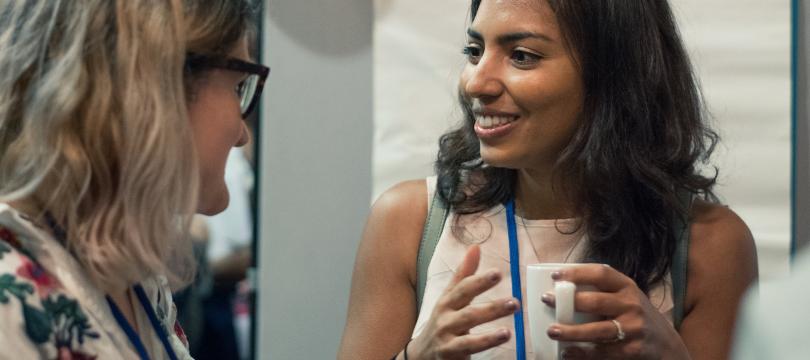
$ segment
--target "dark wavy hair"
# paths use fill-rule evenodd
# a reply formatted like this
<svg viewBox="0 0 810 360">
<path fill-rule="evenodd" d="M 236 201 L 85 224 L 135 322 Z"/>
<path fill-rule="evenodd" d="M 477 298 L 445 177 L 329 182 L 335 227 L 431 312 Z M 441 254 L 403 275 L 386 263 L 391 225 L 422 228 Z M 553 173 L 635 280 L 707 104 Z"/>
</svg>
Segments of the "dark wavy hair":
<svg viewBox="0 0 810 360">
<path fill-rule="evenodd" d="M 635 280 L 643 291 L 664 278 L 670 269 L 676 241 L 674 232 L 678 217 L 682 220 L 688 219 L 688 204 L 681 200 L 684 194 L 718 201 L 712 191 L 718 171 L 715 166 L 712 177 L 702 175 L 697 166 L 707 164 L 719 137 L 707 124 L 702 96 L 667 0 L 548 0 L 558 20 L 566 45 L 575 56 L 584 86 L 583 120 L 554 166 L 555 185 L 563 178 L 568 185 L 560 188 L 577 190 L 571 194 L 577 213 L 581 215 L 589 241 L 585 260 L 610 264 Z M 441 136 L 438 159 L 435 165 L 438 176 L 438 194 L 459 214 L 477 213 L 506 202 L 513 195 L 517 179 L 517 170 L 487 166 L 481 159 L 478 140 L 473 129 L 474 119 L 470 104 L 459 95 L 465 118 L 461 126 Z M 476 16 L 481 0 L 472 0 L 471 19 Z"/>
</svg>

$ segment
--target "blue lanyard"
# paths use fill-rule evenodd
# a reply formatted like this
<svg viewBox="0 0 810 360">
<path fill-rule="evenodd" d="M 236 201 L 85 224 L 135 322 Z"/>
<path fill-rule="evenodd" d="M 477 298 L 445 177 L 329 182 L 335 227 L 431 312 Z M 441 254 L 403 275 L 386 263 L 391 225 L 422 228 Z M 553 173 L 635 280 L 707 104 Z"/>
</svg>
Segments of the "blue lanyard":
<svg viewBox="0 0 810 360">
<path fill-rule="evenodd" d="M 168 355 L 171 360 L 177 360 L 177 356 L 172 349 L 168 340 L 168 336 L 163 328 L 159 323 L 156 315 L 141 285 L 137 283 L 134 287 L 136 294 L 149 319 L 152 326 L 157 333 Z M 105 297 L 117 322 L 139 354 L 142 360 L 151 360 L 140 338 L 130 325 L 121 311 L 108 295 Z M 56 222 L 50 212 L 46 212 L 44 216 L 46 222 L 53 232 L 55 237 L 64 245 L 66 243 L 67 235 L 66 231 Z"/>
<path fill-rule="evenodd" d="M 171 360 L 178 360 L 170 344 L 165 329 L 160 325 L 154 310 L 151 306 L 149 301 L 142 286 L 138 284 L 134 286 L 135 293 L 138 299 L 146 313 L 154 330 L 156 331 L 161 342 Z M 150 358 L 146 349 L 139 336 L 129 324 L 121 311 L 108 295 L 105 297 L 116 320 L 127 336 L 142 360 L 149 360 Z"/>
<path fill-rule="evenodd" d="M 515 336 L 516 346 L 516 360 L 525 360 L 526 358 L 523 313 L 522 309 L 524 305 L 522 300 L 522 296 L 520 272 L 520 263 L 515 216 L 514 199 L 510 199 L 506 205 L 506 217 L 509 242 L 510 264 L 512 287 L 512 296 L 517 299 L 521 305 L 521 310 L 514 313 Z"/>
</svg>

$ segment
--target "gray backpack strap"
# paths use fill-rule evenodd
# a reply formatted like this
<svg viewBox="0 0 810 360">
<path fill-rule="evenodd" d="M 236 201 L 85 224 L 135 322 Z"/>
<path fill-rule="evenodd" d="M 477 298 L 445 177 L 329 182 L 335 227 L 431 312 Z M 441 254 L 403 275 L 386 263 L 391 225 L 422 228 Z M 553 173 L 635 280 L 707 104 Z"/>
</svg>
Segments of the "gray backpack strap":
<svg viewBox="0 0 810 360">
<path fill-rule="evenodd" d="M 435 192 L 430 205 L 418 251 L 416 272 L 417 278 L 416 298 L 417 304 L 417 314 L 420 311 L 424 295 L 427 278 L 427 270 L 434 253 L 440 237 L 443 231 L 444 225 L 449 212 L 449 209 L 439 195 Z"/>
<path fill-rule="evenodd" d="M 675 329 L 679 330 L 685 314 L 685 303 L 688 280 L 688 260 L 690 237 L 690 223 L 689 219 L 693 197 L 691 193 L 685 193 L 680 196 L 680 200 L 687 206 L 687 220 L 676 215 L 673 228 L 675 232 L 676 244 L 676 249 L 673 257 L 671 270 L 673 305 L 673 321 Z"/>
</svg>

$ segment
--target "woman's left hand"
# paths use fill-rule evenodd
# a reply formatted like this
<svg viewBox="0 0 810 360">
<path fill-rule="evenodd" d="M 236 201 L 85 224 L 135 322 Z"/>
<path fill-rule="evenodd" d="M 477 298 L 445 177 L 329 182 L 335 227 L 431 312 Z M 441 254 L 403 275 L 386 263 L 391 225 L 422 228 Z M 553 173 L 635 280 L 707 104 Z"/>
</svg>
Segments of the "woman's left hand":
<svg viewBox="0 0 810 360">
<path fill-rule="evenodd" d="M 575 311 L 603 316 L 606 320 L 576 325 L 553 324 L 548 330 L 548 335 L 552 340 L 571 342 L 590 342 L 596 345 L 588 348 L 571 346 L 562 354 L 565 359 L 690 359 L 689 354 L 677 331 L 651 303 L 648 298 L 638 287 L 632 279 L 609 266 L 600 264 L 585 264 L 581 266 L 566 268 L 552 274 L 554 281 L 570 281 L 578 286 L 589 285 L 596 287 L 599 291 L 578 291 L 575 298 Z M 545 294 L 542 299 L 546 304 L 553 307 L 555 302 L 552 294 Z M 620 340 L 620 330 L 625 334 Z"/>
</svg>

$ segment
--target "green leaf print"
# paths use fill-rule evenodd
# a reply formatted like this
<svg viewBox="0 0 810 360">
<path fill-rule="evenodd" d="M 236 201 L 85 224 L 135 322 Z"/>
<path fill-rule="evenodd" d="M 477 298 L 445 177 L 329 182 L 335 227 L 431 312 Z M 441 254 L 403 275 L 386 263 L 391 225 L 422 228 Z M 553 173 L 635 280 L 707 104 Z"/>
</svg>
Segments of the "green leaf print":
<svg viewBox="0 0 810 360">
<path fill-rule="evenodd" d="M 11 247 L 4 242 L 5 241 L 0 240 L 0 260 L 2 260 L 4 256 L 4 254 L 9 253 L 12 251 Z"/>
<path fill-rule="evenodd" d="M 25 322 L 25 329 L 26 333 L 33 342 L 37 344 L 41 344 L 47 342 L 50 338 L 52 331 L 51 317 L 44 311 L 34 308 L 23 301 L 23 315 Z"/>
<path fill-rule="evenodd" d="M 25 325 L 25 332 L 34 343 L 40 344 L 48 341 L 52 332 L 51 327 L 51 318 L 46 312 L 35 308 L 28 304 L 26 300 L 26 296 L 34 293 L 34 287 L 30 284 L 17 281 L 17 277 L 11 274 L 0 275 L 0 303 L 7 304 L 11 295 L 17 297 L 22 306 L 23 318 Z"/>
<path fill-rule="evenodd" d="M 91 330 L 88 319 L 80 307 L 77 301 L 71 299 L 60 293 L 57 297 L 52 296 L 47 299 L 43 300 L 43 306 L 45 310 L 50 316 L 52 320 L 53 329 L 57 346 L 66 346 L 72 348 L 74 340 L 77 340 L 79 344 L 83 344 L 86 337 L 98 339 L 99 335 Z"/>
<path fill-rule="evenodd" d="M 31 285 L 23 282 L 17 282 L 15 276 L 11 274 L 0 275 L 0 303 L 5 304 L 9 302 L 9 294 L 15 296 L 23 303 L 25 297 L 30 294 L 33 294 L 35 288 Z"/>
</svg>

